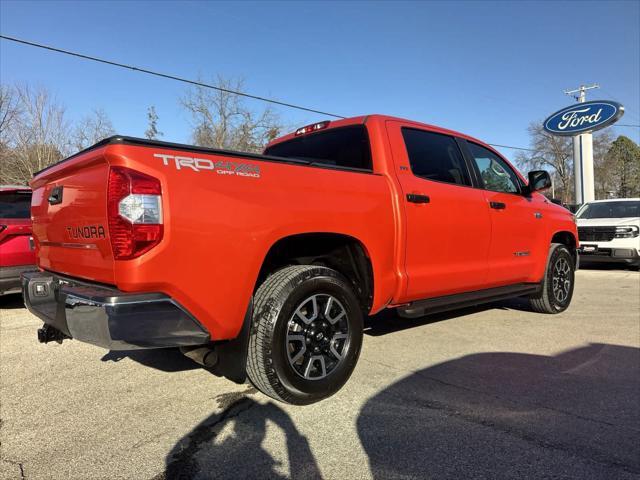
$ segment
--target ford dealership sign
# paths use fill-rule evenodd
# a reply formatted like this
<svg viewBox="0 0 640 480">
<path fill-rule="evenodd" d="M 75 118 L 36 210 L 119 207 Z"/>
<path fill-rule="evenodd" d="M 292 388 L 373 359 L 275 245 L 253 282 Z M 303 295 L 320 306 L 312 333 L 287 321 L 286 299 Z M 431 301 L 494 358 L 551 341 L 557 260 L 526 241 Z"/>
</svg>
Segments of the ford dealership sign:
<svg viewBox="0 0 640 480">
<path fill-rule="evenodd" d="M 592 101 L 574 104 L 559 111 L 551 115 L 545 120 L 543 125 L 545 130 L 551 134 L 565 136 L 572 136 L 601 129 L 614 123 L 624 114 L 624 107 L 615 101 L 602 101 Z"/>
</svg>

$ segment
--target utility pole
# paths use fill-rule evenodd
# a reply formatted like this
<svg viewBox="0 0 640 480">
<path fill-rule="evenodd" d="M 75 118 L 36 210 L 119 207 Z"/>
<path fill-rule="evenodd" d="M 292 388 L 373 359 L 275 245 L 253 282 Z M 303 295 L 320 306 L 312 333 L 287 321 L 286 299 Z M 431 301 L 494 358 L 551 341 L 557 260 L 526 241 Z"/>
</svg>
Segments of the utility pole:
<svg viewBox="0 0 640 480">
<path fill-rule="evenodd" d="M 587 90 L 600 88 L 599 84 L 593 84 L 588 86 L 582 85 L 577 89 L 571 90 L 565 90 L 564 93 L 574 97 L 578 103 L 584 103 L 586 100 L 586 92 Z M 576 92 L 578 95 L 576 96 Z"/>
<path fill-rule="evenodd" d="M 592 133 L 585 133 L 573 137 L 574 180 L 575 184 L 575 200 L 576 204 L 581 204 L 595 199 L 594 179 L 593 150 Z M 586 94 L 587 90 L 599 88 L 598 84 L 582 85 L 577 89 L 564 91 L 565 95 L 570 95 L 574 97 L 578 103 L 584 103 L 586 100 Z"/>
</svg>

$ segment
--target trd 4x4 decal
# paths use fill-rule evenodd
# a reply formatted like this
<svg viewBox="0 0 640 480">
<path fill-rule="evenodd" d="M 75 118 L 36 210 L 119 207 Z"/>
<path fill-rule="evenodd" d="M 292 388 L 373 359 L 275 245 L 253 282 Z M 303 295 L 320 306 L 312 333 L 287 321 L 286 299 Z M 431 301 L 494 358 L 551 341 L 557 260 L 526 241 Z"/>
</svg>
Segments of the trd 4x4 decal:
<svg viewBox="0 0 640 480">
<path fill-rule="evenodd" d="M 154 157 L 161 158 L 165 167 L 171 164 L 175 166 L 176 170 L 186 169 L 190 169 L 196 172 L 205 171 L 214 171 L 218 174 L 223 175 L 234 175 L 244 177 L 261 178 L 260 166 L 251 164 L 228 161 L 214 161 L 207 159 L 182 156 L 177 156 L 162 154 L 154 154 Z"/>
</svg>

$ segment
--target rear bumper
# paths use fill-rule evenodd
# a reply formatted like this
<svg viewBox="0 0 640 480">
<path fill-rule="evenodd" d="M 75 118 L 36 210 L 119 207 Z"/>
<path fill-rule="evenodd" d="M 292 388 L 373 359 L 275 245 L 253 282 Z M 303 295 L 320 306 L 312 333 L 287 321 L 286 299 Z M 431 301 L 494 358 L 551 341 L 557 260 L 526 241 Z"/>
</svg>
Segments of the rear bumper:
<svg viewBox="0 0 640 480">
<path fill-rule="evenodd" d="M 0 267 L 0 295 L 10 293 L 16 293 L 21 291 L 21 274 L 25 272 L 37 270 L 35 265 L 20 265 L 18 266 Z"/>
<path fill-rule="evenodd" d="M 25 306 L 45 323 L 69 337 L 112 350 L 122 350 L 140 348 L 157 348 L 200 345 L 210 341 L 210 336 L 206 329 L 182 307 L 169 297 L 160 293 L 139 294 L 122 292 L 114 288 L 74 280 L 49 273 L 36 271 L 24 273 L 22 277 L 22 288 Z"/>
</svg>

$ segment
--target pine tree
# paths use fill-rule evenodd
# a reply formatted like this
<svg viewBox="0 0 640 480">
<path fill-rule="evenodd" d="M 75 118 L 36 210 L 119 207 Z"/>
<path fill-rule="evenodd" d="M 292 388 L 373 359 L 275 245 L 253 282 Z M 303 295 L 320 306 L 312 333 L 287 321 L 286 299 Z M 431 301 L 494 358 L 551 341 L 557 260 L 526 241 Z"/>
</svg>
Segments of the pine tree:
<svg viewBox="0 0 640 480">
<path fill-rule="evenodd" d="M 620 198 L 635 197 L 640 196 L 640 147 L 627 137 L 620 135 L 612 144 L 607 154 L 607 159 L 610 166 L 610 171 L 617 189 L 616 196 Z"/>
</svg>

